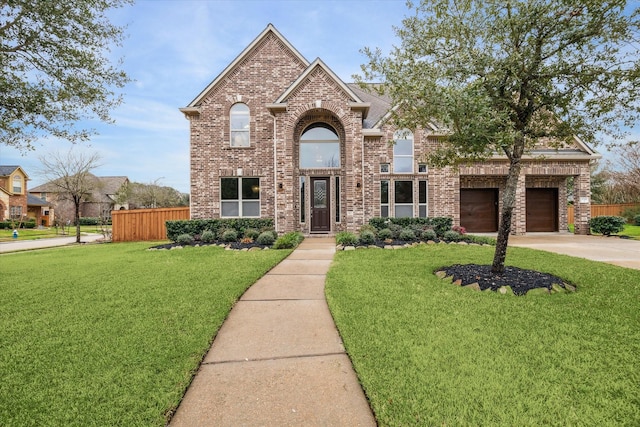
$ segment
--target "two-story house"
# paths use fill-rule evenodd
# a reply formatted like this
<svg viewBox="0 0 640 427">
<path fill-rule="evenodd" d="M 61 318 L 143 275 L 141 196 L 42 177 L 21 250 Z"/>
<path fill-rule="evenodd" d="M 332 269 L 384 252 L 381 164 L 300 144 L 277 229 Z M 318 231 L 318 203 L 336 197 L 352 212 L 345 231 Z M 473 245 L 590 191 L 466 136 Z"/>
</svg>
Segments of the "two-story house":
<svg viewBox="0 0 640 427">
<path fill-rule="evenodd" d="M 28 193 L 27 186 L 29 178 L 25 171 L 19 166 L 10 166 L 0 166 L 0 221 L 10 220 L 17 221 L 21 221 L 34 220 L 38 226 L 49 226 L 49 221 L 50 209 L 49 204 L 45 201 Z"/>
<path fill-rule="evenodd" d="M 496 155 L 488 161 L 458 168 L 431 168 L 424 162 L 425 154 L 434 149 L 446 132 L 434 125 L 421 129 L 396 129 L 386 120 L 392 107 L 389 100 L 342 81 L 320 58 L 309 63 L 272 25 L 268 25 L 188 106 L 180 109 L 190 121 L 191 199 L 191 218 L 272 217 L 279 232 L 298 230 L 307 234 L 357 230 L 372 217 L 421 217 L 448 216 L 472 232 L 497 231 L 501 199 L 508 168 L 507 158 Z M 590 215 L 590 162 L 600 156 L 576 137 L 573 145 L 556 150 L 541 144 L 525 160 L 519 181 L 512 230 L 516 234 L 534 231 L 567 231 L 567 181 L 572 179 L 575 204 L 575 233 L 587 234 Z"/>
</svg>

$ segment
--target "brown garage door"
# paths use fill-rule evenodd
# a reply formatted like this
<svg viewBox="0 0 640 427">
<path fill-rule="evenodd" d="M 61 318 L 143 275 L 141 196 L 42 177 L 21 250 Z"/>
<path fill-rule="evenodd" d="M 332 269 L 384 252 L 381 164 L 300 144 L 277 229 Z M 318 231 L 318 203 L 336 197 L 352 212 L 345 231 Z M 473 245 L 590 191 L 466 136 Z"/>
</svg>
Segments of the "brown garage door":
<svg viewBox="0 0 640 427">
<path fill-rule="evenodd" d="M 468 232 L 496 232 L 498 229 L 498 189 L 460 189 L 460 218 L 461 226 L 465 227 Z"/>
<path fill-rule="evenodd" d="M 526 191 L 526 232 L 553 232 L 558 231 L 558 192 L 557 188 L 528 188 Z"/>
</svg>

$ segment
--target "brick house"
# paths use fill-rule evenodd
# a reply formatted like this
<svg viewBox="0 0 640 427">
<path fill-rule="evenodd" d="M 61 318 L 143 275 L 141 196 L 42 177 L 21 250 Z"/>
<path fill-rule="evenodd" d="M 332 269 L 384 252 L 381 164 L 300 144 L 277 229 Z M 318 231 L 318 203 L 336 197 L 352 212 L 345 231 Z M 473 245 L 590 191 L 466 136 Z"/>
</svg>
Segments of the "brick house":
<svg viewBox="0 0 640 427">
<path fill-rule="evenodd" d="M 25 221 L 31 219 L 35 221 L 37 225 L 47 226 L 50 208 L 47 202 L 29 194 L 27 188 L 29 178 L 25 171 L 19 166 L 14 166 L 2 165 L 0 168 L 0 221 L 8 220 L 21 221 Z"/>
<path fill-rule="evenodd" d="M 129 179 L 125 176 L 111 176 L 99 177 L 92 174 L 88 174 L 87 179 L 87 186 L 90 190 L 84 197 L 80 204 L 80 217 L 85 217 L 100 218 L 104 220 L 111 220 L 111 210 L 117 210 L 121 208 L 128 209 L 128 204 L 118 204 L 119 195 L 124 192 L 129 184 Z M 53 182 L 49 182 L 30 189 L 29 194 L 46 201 L 55 206 L 55 220 L 65 223 L 69 221 L 73 222 L 75 215 L 75 206 L 70 197 L 66 194 Z M 53 216 L 49 219 L 53 226 L 54 220 Z"/>
<path fill-rule="evenodd" d="M 272 217 L 279 232 L 298 230 L 307 234 L 357 230 L 371 218 L 382 216 L 399 217 L 448 216 L 472 232 L 497 231 L 501 197 L 508 168 L 506 158 L 497 155 L 488 161 L 458 168 L 430 168 L 423 162 L 424 154 L 433 149 L 444 132 L 435 126 L 425 129 L 397 130 L 386 122 L 387 114 L 393 107 L 388 100 L 344 82 L 321 60 L 307 61 L 271 24 L 186 107 L 180 109 L 190 121 L 191 218 L 248 217 Z M 567 231 L 567 181 L 572 177 L 575 206 L 575 233 L 587 234 L 590 215 L 590 163 L 601 156 L 575 137 L 573 145 L 555 151 L 542 143 L 527 157 L 522 169 L 517 192 L 517 208 L 514 212 L 512 233 L 519 234 L 535 231 Z"/>
</svg>

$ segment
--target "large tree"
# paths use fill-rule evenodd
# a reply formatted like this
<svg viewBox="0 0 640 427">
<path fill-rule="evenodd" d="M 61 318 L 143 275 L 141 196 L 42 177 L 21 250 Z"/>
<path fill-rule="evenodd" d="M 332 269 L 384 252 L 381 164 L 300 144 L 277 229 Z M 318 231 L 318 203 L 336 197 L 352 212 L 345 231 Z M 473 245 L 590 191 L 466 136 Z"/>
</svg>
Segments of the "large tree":
<svg viewBox="0 0 640 427">
<path fill-rule="evenodd" d="M 110 63 L 111 48 L 122 43 L 123 29 L 108 22 L 106 12 L 110 9 L 131 2 L 131 0 L 93 0 L 71 1 L 31 0 L 0 0 L 0 63 L 2 67 L 0 78 L 0 143 L 17 147 L 23 150 L 33 148 L 33 142 L 40 137 L 49 135 L 75 142 L 88 139 L 94 130 L 77 127 L 82 120 L 97 118 L 106 122 L 111 121 L 109 111 L 122 101 L 114 89 L 123 87 L 128 80 L 126 74 Z"/>
<path fill-rule="evenodd" d="M 639 112 L 640 86 L 640 56 L 636 38 L 639 27 L 638 10 L 630 10 L 623 0 L 425 0 L 416 5 L 408 3 L 413 12 L 395 31 L 401 43 L 386 56 L 380 50 L 364 49 L 370 61 L 363 66 L 364 77 L 360 81 L 382 81 L 378 88 L 390 96 L 397 106 L 390 120 L 400 128 L 426 128 L 434 122 L 449 130 L 440 149 L 429 154 L 431 165 L 444 166 L 485 159 L 496 154 L 506 155 L 509 166 L 492 272 L 503 272 L 515 200 L 515 193 L 523 155 L 542 137 L 560 145 L 577 134 L 587 142 L 596 143 L 595 136 L 604 134 L 621 137 L 621 126 L 633 124 Z"/>
<path fill-rule="evenodd" d="M 75 152 L 71 149 L 65 153 L 55 153 L 39 157 L 42 164 L 40 173 L 47 182 L 46 187 L 48 192 L 56 194 L 57 202 L 66 201 L 72 202 L 74 209 L 74 223 L 76 227 L 76 242 L 80 244 L 80 210 L 82 201 L 90 201 L 92 194 L 100 183 L 91 172 L 99 166 L 101 157 L 98 153 L 91 153 Z"/>
</svg>

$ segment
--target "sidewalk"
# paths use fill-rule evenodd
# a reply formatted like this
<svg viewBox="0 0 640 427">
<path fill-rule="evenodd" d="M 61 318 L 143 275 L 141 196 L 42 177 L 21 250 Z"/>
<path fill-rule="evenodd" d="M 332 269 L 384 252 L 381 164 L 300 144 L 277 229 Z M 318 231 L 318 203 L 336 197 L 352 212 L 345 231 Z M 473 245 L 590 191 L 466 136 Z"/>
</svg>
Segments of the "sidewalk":
<svg viewBox="0 0 640 427">
<path fill-rule="evenodd" d="M 376 426 L 375 420 L 342 343 L 328 308 L 324 294 L 324 281 L 335 251 L 335 240 L 331 238 L 306 238 L 294 252 L 249 289 L 235 306 L 221 328 L 184 398 L 170 423 L 170 427 L 191 426 L 282 426 L 297 425 L 358 426 Z"/>
<path fill-rule="evenodd" d="M 0 253 L 4 253 L 45 248 L 75 244 L 76 240 L 75 233 L 73 236 L 61 237 L 46 238 L 34 240 L 22 240 L 18 239 L 13 241 L 0 242 Z M 104 237 L 100 234 L 81 235 L 81 242 L 84 243 L 94 242 L 103 238 Z"/>
</svg>

